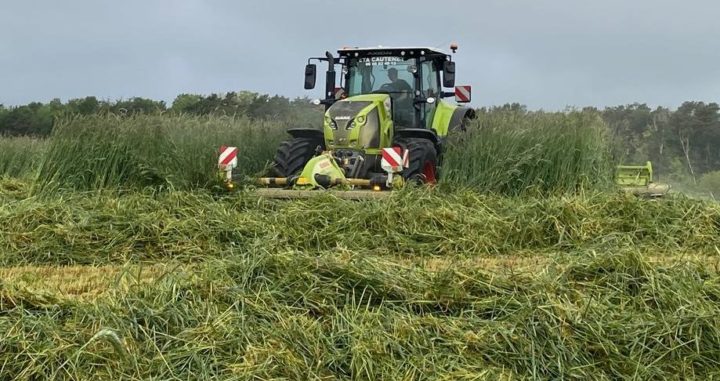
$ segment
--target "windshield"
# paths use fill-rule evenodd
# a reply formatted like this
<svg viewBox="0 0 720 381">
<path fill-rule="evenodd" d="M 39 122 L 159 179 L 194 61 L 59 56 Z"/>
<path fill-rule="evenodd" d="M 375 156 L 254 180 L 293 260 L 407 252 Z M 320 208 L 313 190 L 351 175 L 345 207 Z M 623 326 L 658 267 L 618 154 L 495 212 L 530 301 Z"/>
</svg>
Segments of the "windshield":
<svg viewBox="0 0 720 381">
<path fill-rule="evenodd" d="M 348 96 L 371 93 L 376 91 L 394 94 L 411 93 L 414 91 L 414 78 L 411 70 L 417 70 L 415 63 L 415 59 L 403 59 L 402 57 L 388 56 L 382 56 L 378 57 L 367 57 L 350 59 L 348 63 L 349 69 L 347 82 L 348 86 Z"/>
</svg>

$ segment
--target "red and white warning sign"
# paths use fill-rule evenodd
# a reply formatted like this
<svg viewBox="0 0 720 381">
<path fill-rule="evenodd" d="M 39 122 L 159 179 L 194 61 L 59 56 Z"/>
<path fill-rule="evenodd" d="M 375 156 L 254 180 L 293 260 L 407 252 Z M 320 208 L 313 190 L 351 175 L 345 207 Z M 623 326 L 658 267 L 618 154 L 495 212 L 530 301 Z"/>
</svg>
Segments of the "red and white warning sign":
<svg viewBox="0 0 720 381">
<path fill-rule="evenodd" d="M 218 167 L 222 169 L 233 168 L 237 167 L 237 159 L 238 147 L 230 147 L 222 146 L 220 149 L 220 153 L 218 161 Z"/>
<path fill-rule="evenodd" d="M 462 86 L 456 86 L 455 89 L 455 98 L 456 102 L 462 103 L 466 103 L 471 101 L 471 86 L 464 85 Z"/>
<path fill-rule="evenodd" d="M 381 166 L 385 171 L 394 173 L 401 172 L 403 168 L 407 168 L 409 164 L 408 152 L 401 149 L 401 147 L 382 148 L 382 153 Z"/>
</svg>

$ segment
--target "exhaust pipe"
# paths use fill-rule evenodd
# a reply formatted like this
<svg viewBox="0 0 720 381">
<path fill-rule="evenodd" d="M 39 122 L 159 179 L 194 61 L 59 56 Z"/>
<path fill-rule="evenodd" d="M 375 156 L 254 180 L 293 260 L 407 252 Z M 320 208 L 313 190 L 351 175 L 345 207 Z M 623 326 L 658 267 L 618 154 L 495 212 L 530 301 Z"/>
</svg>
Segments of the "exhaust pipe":
<svg viewBox="0 0 720 381">
<path fill-rule="evenodd" d="M 335 63 L 335 59 L 330 51 L 326 51 L 326 57 L 328 61 L 328 69 L 326 75 L 326 102 L 325 104 L 326 110 L 330 107 L 335 100 L 335 91 L 336 73 L 334 67 Z"/>
</svg>

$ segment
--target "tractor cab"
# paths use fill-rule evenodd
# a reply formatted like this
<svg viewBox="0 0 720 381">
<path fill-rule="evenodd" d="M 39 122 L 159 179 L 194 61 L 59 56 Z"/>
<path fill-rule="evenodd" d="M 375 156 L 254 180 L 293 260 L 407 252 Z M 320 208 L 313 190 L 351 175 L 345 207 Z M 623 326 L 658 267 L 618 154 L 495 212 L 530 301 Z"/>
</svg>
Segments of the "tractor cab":
<svg viewBox="0 0 720 381">
<path fill-rule="evenodd" d="M 446 62 L 452 64 L 450 56 L 431 48 L 376 48 L 368 49 L 348 48 L 339 51 L 340 57 L 344 58 L 343 78 L 344 82 L 344 90 L 348 97 L 365 94 L 389 94 L 392 100 L 393 117 L 396 127 L 417 128 L 426 128 L 432 119 L 437 101 L 441 94 L 441 80 L 440 75 Z"/>
<path fill-rule="evenodd" d="M 407 47 L 397 48 L 375 47 L 373 48 L 343 48 L 338 51 L 338 57 L 333 57 L 330 53 L 326 53 L 326 57 L 311 58 L 310 60 L 327 61 L 329 65 L 326 81 L 326 98 L 320 102 L 329 107 L 339 101 L 361 95 L 378 94 L 388 94 L 391 100 L 391 115 L 395 128 L 419 128 L 428 129 L 432 128 L 436 110 L 442 98 L 455 97 L 456 92 L 442 92 L 443 87 L 453 87 L 455 80 L 455 64 L 452 60 L 452 56 L 434 48 L 420 47 Z M 316 66 L 309 63 L 306 68 L 305 89 L 311 89 L 315 85 Z M 340 70 L 339 86 L 336 88 L 336 65 Z M 460 102 L 467 102 L 469 98 L 465 100 L 455 98 Z M 453 52 L 458 47 L 452 46 Z"/>
</svg>

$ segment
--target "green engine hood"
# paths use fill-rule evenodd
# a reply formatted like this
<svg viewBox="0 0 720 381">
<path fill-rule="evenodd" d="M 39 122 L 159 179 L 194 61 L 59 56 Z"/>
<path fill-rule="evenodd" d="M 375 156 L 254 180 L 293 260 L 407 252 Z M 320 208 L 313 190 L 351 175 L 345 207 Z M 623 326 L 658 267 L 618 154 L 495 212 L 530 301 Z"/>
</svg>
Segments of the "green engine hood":
<svg viewBox="0 0 720 381">
<path fill-rule="evenodd" d="M 369 150 L 378 149 L 389 142 L 392 137 L 392 121 L 389 117 L 391 101 L 387 94 L 369 94 L 350 97 L 334 103 L 325 113 L 324 124 L 324 132 L 326 144 L 329 149 L 344 148 L 350 148 L 362 150 Z"/>
</svg>

